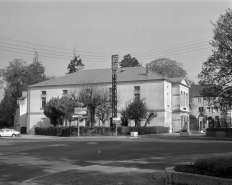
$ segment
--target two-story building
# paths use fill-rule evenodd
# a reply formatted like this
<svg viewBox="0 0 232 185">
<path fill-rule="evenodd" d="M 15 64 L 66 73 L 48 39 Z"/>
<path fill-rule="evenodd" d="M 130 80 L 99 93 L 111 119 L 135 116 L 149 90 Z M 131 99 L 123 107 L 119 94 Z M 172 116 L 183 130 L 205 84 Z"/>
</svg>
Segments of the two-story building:
<svg viewBox="0 0 232 185">
<path fill-rule="evenodd" d="M 144 100 L 149 110 L 156 112 L 158 116 L 153 119 L 148 126 L 164 126 L 169 128 L 170 132 L 175 132 L 185 127 L 189 130 L 189 121 L 188 117 L 189 113 L 189 91 L 188 93 L 189 85 L 185 78 L 172 78 L 166 79 L 158 74 L 154 73 L 143 67 L 128 67 L 123 70 L 120 67 L 117 72 L 117 90 L 120 100 L 118 103 L 118 110 L 119 114 L 124 109 L 125 109 L 129 102 L 136 98 Z M 27 92 L 27 117 L 26 121 L 27 133 L 33 133 L 35 127 L 48 127 L 52 126 L 49 119 L 43 114 L 43 108 L 48 101 L 53 97 L 61 97 L 67 94 L 74 89 L 77 89 L 86 85 L 95 85 L 104 87 L 110 90 L 112 86 L 112 70 L 110 69 L 104 69 L 84 70 L 46 81 L 29 86 Z M 105 124 L 109 126 L 109 121 Z"/>
<path fill-rule="evenodd" d="M 221 110 L 221 108 L 215 106 L 212 102 L 208 102 L 207 99 L 206 101 L 202 95 L 202 94 L 204 87 L 205 86 L 199 85 L 193 85 L 191 86 L 192 100 L 192 105 L 191 114 L 195 116 L 198 120 L 199 127 L 199 131 L 204 132 L 205 132 L 206 128 L 211 127 L 230 127 L 231 123 L 231 110 L 226 111 L 226 112 Z"/>
</svg>

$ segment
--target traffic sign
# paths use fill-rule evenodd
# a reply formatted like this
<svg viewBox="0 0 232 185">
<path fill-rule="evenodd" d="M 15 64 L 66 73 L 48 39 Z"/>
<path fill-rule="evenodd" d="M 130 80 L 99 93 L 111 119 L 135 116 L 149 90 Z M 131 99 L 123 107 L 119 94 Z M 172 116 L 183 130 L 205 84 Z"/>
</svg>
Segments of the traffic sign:
<svg viewBox="0 0 232 185">
<path fill-rule="evenodd" d="M 87 113 L 87 108 L 85 107 L 75 107 L 74 110 L 74 114 L 83 115 Z"/>
</svg>

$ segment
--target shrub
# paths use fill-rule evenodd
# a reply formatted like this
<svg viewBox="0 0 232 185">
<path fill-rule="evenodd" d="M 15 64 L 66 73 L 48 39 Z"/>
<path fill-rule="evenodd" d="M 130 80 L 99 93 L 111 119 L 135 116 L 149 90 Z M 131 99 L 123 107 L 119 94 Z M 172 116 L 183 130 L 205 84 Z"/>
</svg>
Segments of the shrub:
<svg viewBox="0 0 232 185">
<path fill-rule="evenodd" d="M 230 156 L 222 157 L 212 157 L 204 159 L 197 159 L 195 162 L 195 163 L 187 165 L 179 165 L 174 168 L 175 171 L 191 173 L 198 174 L 206 175 L 211 176 L 228 178 L 232 178 L 232 157 Z"/>
<path fill-rule="evenodd" d="M 78 134 L 78 127 L 72 126 L 70 127 L 56 127 L 42 128 L 36 127 L 35 130 L 35 134 L 40 135 L 62 136 L 77 136 Z M 130 127 L 120 126 L 122 127 L 118 127 L 117 130 L 118 135 L 130 135 L 130 132 L 135 131 L 133 132 L 138 132 L 139 135 L 150 134 L 168 133 L 169 131 L 170 130 L 166 127 L 159 126 L 153 127 Z M 116 128 L 106 127 L 94 127 L 88 126 L 86 127 L 80 126 L 80 136 L 95 136 L 99 135 L 110 136 L 114 135 L 115 131 Z"/>
</svg>

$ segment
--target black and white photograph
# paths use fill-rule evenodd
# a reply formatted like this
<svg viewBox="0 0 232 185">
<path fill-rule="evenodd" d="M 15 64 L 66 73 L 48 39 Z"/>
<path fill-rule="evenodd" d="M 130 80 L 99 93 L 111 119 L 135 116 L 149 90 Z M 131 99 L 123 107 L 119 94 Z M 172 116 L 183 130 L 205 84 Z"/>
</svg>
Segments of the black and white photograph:
<svg viewBox="0 0 232 185">
<path fill-rule="evenodd" d="M 27 0 L 0 0 L 0 185 L 205 185 L 232 185 L 232 0 Z"/>
</svg>

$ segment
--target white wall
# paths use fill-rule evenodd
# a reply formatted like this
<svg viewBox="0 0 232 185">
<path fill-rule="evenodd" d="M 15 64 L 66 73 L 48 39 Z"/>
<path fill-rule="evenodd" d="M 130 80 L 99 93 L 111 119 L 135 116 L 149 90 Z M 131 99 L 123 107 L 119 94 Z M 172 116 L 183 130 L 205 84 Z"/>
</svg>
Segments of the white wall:
<svg viewBox="0 0 232 185">
<path fill-rule="evenodd" d="M 166 111 L 171 112 L 171 106 L 167 108 L 167 104 L 171 102 L 172 97 L 170 92 L 167 96 L 167 88 L 171 89 L 171 85 L 170 82 L 158 81 L 142 81 L 140 82 L 126 82 L 117 84 L 118 98 L 119 101 L 118 106 L 118 112 L 126 108 L 130 101 L 133 101 L 134 97 L 134 86 L 140 86 L 140 99 L 144 99 L 147 105 L 148 109 L 153 110 L 158 113 L 158 117 L 154 118 L 150 123 L 149 126 L 154 126 L 158 125 L 163 126 L 167 126 L 171 127 L 171 115 L 168 119 Z M 41 91 L 46 91 L 46 101 L 48 101 L 53 97 L 62 97 L 63 90 L 67 90 L 70 91 L 81 86 L 79 85 L 75 86 L 51 87 L 37 87 L 29 88 L 28 93 L 28 116 L 27 120 L 28 132 L 32 133 L 36 126 L 48 127 L 53 126 L 49 123 L 49 119 L 45 118 L 42 107 L 41 100 L 42 94 L 41 96 Z M 111 83 L 106 84 L 101 85 L 111 89 Z M 98 122 L 95 124 L 98 125 Z"/>
</svg>

